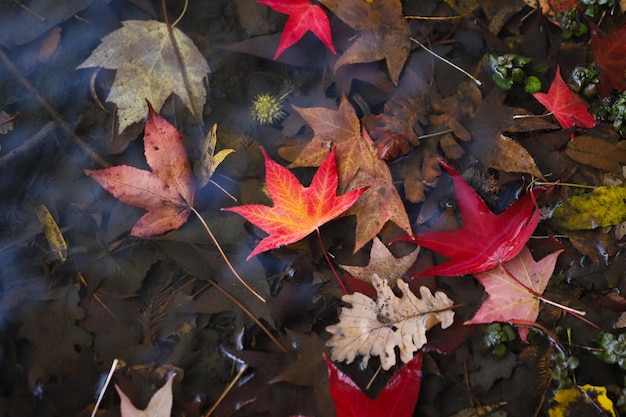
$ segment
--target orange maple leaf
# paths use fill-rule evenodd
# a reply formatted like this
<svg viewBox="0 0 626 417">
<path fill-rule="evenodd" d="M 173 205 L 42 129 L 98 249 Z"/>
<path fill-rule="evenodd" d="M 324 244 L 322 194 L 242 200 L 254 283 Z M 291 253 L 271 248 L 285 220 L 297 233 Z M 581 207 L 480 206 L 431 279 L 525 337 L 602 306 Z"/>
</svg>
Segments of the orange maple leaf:
<svg viewBox="0 0 626 417">
<path fill-rule="evenodd" d="M 336 149 L 334 148 L 318 169 L 309 187 L 304 187 L 289 170 L 274 161 L 269 157 L 263 148 L 262 151 L 265 158 L 266 178 L 266 184 L 270 197 L 274 203 L 273 207 L 257 204 L 253 204 L 221 209 L 237 213 L 270 235 L 263 239 L 249 255 L 248 259 L 262 252 L 299 241 L 325 223 L 337 217 L 353 205 L 368 187 L 359 188 L 343 195 L 337 196 L 338 177 L 335 156 Z"/>
<path fill-rule="evenodd" d="M 117 166 L 100 170 L 83 170 L 86 174 L 95 180 L 110 193 L 124 203 L 144 209 L 148 212 L 138 220 L 131 230 L 131 236 L 147 237 L 163 233 L 181 227 L 189 217 L 194 197 L 194 182 L 191 170 L 191 166 L 181 139 L 181 134 L 168 122 L 155 112 L 148 101 L 149 111 L 144 133 L 144 145 L 146 160 L 153 172 L 125 165 Z"/>
</svg>

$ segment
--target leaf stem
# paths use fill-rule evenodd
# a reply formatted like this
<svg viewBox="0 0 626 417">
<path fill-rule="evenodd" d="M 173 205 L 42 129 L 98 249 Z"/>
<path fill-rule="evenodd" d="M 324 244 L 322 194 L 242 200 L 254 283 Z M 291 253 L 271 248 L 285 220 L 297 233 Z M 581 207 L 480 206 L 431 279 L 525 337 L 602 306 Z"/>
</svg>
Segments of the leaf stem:
<svg viewBox="0 0 626 417">
<path fill-rule="evenodd" d="M 196 215 L 213 241 L 225 262 L 231 271 L 241 284 L 256 297 L 260 300 L 265 303 L 267 301 L 247 284 L 243 279 L 237 272 L 231 263 L 221 247 L 219 243 L 200 214 L 193 206 L 189 205 L 189 207 L 194 214 Z"/>
<path fill-rule="evenodd" d="M 450 61 L 443 57 L 437 54 L 433 51 L 427 47 L 415 38 L 411 37 L 410 40 L 416 43 L 425 50 L 432 55 L 436 57 L 464 74 L 468 77 L 479 86 L 481 86 L 482 82 L 473 76 L 468 72 Z"/>
<path fill-rule="evenodd" d="M 586 315 L 586 312 L 568 307 L 556 302 L 549 299 L 524 284 L 512 274 L 510 272 L 502 262 L 500 262 L 500 268 L 511 278 L 519 285 L 527 291 L 532 295 L 538 299 L 546 303 L 554 306 L 566 312 L 571 314 L 575 317 L 595 328 L 600 330 L 599 326 L 585 318 L 582 316 Z"/>
<path fill-rule="evenodd" d="M 319 229 L 320 228 L 316 228 L 316 231 L 321 250 L 324 255 L 326 260 L 330 267 L 333 273 L 344 293 L 344 294 L 348 294 L 348 291 L 338 274 L 331 261 L 325 248 L 324 247 Z"/>
<path fill-rule="evenodd" d="M 91 417 L 95 417 L 97 413 L 100 404 L 103 398 L 107 388 L 112 378 L 115 371 L 116 371 L 119 361 L 116 357 L 113 361 L 109 372 L 102 387 L 95 405 L 91 415 Z"/>
<path fill-rule="evenodd" d="M 220 396 L 209 410 L 205 413 L 204 413 L 202 417 L 210 417 L 211 415 L 216 409 L 237 382 L 243 375 L 248 368 L 248 364 L 244 364 L 241 368 L 238 373 L 223 391 Z"/>
<path fill-rule="evenodd" d="M 268 328 L 261 323 L 259 319 L 254 316 L 251 311 L 241 304 L 238 300 L 219 285 L 218 283 L 211 279 L 206 280 L 212 285 L 232 302 L 253 320 L 253 321 L 268 337 L 281 351 L 286 353 L 288 351 L 269 330 Z"/>
</svg>

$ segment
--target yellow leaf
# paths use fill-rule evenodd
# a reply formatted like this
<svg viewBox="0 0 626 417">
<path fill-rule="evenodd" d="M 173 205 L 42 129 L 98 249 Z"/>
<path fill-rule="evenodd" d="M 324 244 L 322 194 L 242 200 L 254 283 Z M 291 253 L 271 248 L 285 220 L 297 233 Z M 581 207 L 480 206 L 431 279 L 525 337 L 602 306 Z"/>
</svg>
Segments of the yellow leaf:
<svg viewBox="0 0 626 417">
<path fill-rule="evenodd" d="M 553 399 L 553 404 L 549 410 L 549 417 L 570 417 L 582 415 L 594 416 L 599 415 L 617 417 L 613 407 L 613 403 L 607 396 L 607 391 L 605 387 L 598 387 L 587 384 L 583 386 L 577 386 L 567 389 L 562 389 L 557 391 Z"/>
<path fill-rule="evenodd" d="M 130 124 L 141 121 L 145 116 L 145 99 L 151 102 L 156 112 L 159 112 L 165 100 L 173 93 L 180 97 L 187 108 L 201 112 L 206 100 L 206 90 L 204 84 L 204 79 L 210 70 L 206 60 L 188 36 L 176 28 L 172 29 L 189 81 L 192 98 L 188 96 L 169 37 L 166 24 L 153 20 L 147 21 L 130 20 L 122 22 L 123 27 L 102 38 L 101 43 L 77 69 L 99 67 L 118 70 L 107 100 L 118 105 L 119 132 L 123 131 Z"/>
<path fill-rule="evenodd" d="M 212 128 L 200 145 L 201 157 L 197 164 L 194 165 L 194 171 L 198 179 L 199 187 L 202 188 L 207 184 L 218 166 L 230 153 L 235 152 L 233 149 L 224 149 L 215 154 L 215 150 L 217 138 L 217 124 L 214 124 Z"/>
<path fill-rule="evenodd" d="M 38 205 L 35 209 L 39 221 L 43 226 L 43 230 L 50 246 L 52 252 L 57 260 L 65 262 L 67 258 L 67 245 L 59 228 L 55 220 L 45 205 Z"/>
<path fill-rule="evenodd" d="M 601 187 L 596 189 L 586 196 L 575 196 L 568 199 L 554 211 L 552 219 L 553 224 L 568 230 L 581 230 L 620 224 L 626 220 L 626 188 L 623 186 L 615 186 Z"/>
</svg>

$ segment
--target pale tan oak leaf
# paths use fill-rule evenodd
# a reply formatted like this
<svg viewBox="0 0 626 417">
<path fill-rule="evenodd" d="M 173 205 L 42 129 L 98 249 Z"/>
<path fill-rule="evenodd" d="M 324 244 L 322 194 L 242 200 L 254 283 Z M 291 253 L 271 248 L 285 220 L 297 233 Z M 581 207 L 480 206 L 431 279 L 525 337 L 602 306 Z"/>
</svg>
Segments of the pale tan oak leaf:
<svg viewBox="0 0 626 417">
<path fill-rule="evenodd" d="M 204 80 L 210 71 L 207 62 L 189 37 L 176 28 L 172 30 L 189 80 L 191 99 L 188 94 L 169 38 L 166 24 L 152 20 L 146 21 L 128 20 L 122 22 L 123 27 L 103 37 L 100 44 L 92 53 L 77 69 L 99 67 L 118 70 L 106 101 L 116 103 L 120 132 L 133 123 L 141 121 L 145 115 L 145 99 L 151 102 L 156 112 L 159 112 L 166 99 L 173 93 L 179 97 L 190 111 L 202 112 L 206 99 L 206 91 Z"/>
<path fill-rule="evenodd" d="M 340 322 L 325 329 L 333 335 L 325 344 L 331 348 L 331 360 L 352 362 L 358 355 L 362 355 L 362 365 L 367 366 L 370 356 L 379 356 L 382 368 L 387 370 L 396 364 L 395 347 L 399 348 L 401 361 L 407 363 L 412 359 L 415 352 L 427 342 L 426 331 L 440 322 L 443 329 L 453 325 L 454 313 L 451 309 L 453 302 L 445 293 L 438 291 L 433 295 L 427 287 L 420 287 L 420 299 L 412 293 L 407 283 L 401 280 L 396 281 L 402 295 L 401 299 L 396 296 L 387 281 L 373 274 L 372 283 L 378 293 L 376 301 L 360 293 L 344 295 L 341 299 L 352 307 L 343 307 L 339 317 Z"/>
</svg>

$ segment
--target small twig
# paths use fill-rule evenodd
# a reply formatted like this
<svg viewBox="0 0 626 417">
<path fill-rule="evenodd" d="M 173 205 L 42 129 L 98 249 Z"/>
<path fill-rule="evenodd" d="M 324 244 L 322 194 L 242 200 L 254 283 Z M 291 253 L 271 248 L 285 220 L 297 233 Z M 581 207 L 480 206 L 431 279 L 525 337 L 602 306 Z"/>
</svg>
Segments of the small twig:
<svg viewBox="0 0 626 417">
<path fill-rule="evenodd" d="M 37 18 L 43 22 L 47 21 L 46 20 L 46 18 L 35 12 L 31 9 L 26 6 L 18 0 L 14 0 L 14 2 L 20 6 L 23 9 L 29 13 L 33 15 Z"/>
<path fill-rule="evenodd" d="M 241 368 L 238 373 L 235 377 L 228 385 L 221 394 L 220 396 L 213 405 L 202 417 L 210 417 L 211 415 L 216 409 L 223 400 L 228 393 L 234 386 L 243 375 L 248 368 L 248 364 L 244 364 Z"/>
<path fill-rule="evenodd" d="M 333 264 L 330 259 L 326 250 L 323 245 L 320 232 L 319 233 L 319 228 L 316 228 L 316 232 L 317 234 L 320 247 L 324 255 L 326 260 L 330 267 L 334 275 L 342 289 L 344 293 L 344 294 L 348 294 L 348 291 L 338 274 L 333 265 Z"/>
<path fill-rule="evenodd" d="M 219 291 L 238 307 L 247 315 L 251 318 L 253 322 L 257 325 L 282 352 L 287 352 L 287 350 L 269 330 L 267 327 L 262 324 L 258 318 L 257 318 L 244 306 L 233 296 L 225 290 L 220 286 L 215 281 L 211 279 L 206 279 L 210 283 Z"/>
<path fill-rule="evenodd" d="M 469 15 L 469 13 L 464 14 L 456 16 L 419 16 L 415 15 L 405 16 L 404 15 L 405 19 L 414 20 L 427 20 L 432 21 L 451 20 L 460 19 L 465 17 Z"/>
<path fill-rule="evenodd" d="M 441 135 L 453 132 L 453 129 L 449 129 L 438 132 L 431 133 L 429 134 L 425 134 L 417 137 L 417 139 L 424 139 Z"/>
<path fill-rule="evenodd" d="M 594 186 L 581 184 L 562 182 L 558 181 L 554 182 L 549 182 L 535 181 L 534 184 L 541 186 L 545 185 L 552 186 L 560 185 L 561 186 L 567 186 L 580 188 L 595 189 L 599 188 L 598 186 Z"/>
<path fill-rule="evenodd" d="M 468 77 L 479 86 L 481 86 L 482 82 L 473 76 L 468 72 L 450 61 L 443 57 L 437 54 L 433 51 L 427 47 L 415 38 L 411 37 L 410 39 L 421 47 L 429 53 L 456 69 L 464 74 Z"/>
<path fill-rule="evenodd" d="M 0 47 L 0 59 L 11 73 L 45 109 L 61 129 L 94 160 L 103 167 L 107 168 L 111 166 L 85 143 L 82 140 L 74 131 L 71 127 L 56 110 L 43 98 L 29 81 L 23 76 L 21 71 L 15 66 Z"/>
<path fill-rule="evenodd" d="M 166 4 L 166 0 L 162 0 L 162 6 L 164 17 L 168 32 L 169 37 L 176 61 L 178 67 L 181 74 L 193 115 L 198 125 L 202 137 L 205 136 L 204 129 L 204 123 L 200 114 L 195 104 L 188 75 L 174 35 L 173 28 L 168 16 Z M 178 22 L 182 16 L 182 14 L 176 21 L 177 24 Z"/>
<path fill-rule="evenodd" d="M 221 255 L 228 267 L 240 283 L 250 292 L 256 297 L 260 300 L 265 303 L 267 301 L 247 284 L 243 279 L 237 272 L 222 249 L 219 243 L 200 214 L 193 206 L 189 205 L 189 207 L 194 214 L 196 215 L 213 241 Z"/>
<path fill-rule="evenodd" d="M 114 359 L 111 367 L 103 386 L 100 392 L 91 415 L 91 417 L 95 417 L 100 404 L 103 398 L 107 388 L 111 380 L 119 362 L 119 359 Z"/>
<path fill-rule="evenodd" d="M 19 112 L 17 112 L 12 116 L 11 116 L 6 119 L 0 121 L 0 125 L 2 125 L 10 122 L 15 119 L 16 119 L 19 114 Z"/>
</svg>

